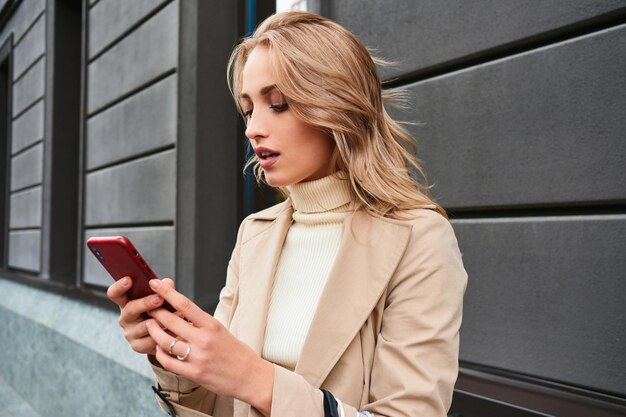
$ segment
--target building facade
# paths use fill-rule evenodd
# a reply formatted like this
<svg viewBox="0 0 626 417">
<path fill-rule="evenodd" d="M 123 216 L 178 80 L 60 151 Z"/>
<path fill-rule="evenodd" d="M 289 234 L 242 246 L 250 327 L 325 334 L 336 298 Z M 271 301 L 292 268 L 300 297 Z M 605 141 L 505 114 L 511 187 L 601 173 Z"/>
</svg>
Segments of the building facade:
<svg viewBox="0 0 626 417">
<path fill-rule="evenodd" d="M 225 66 L 231 47 L 257 22 L 274 10 L 272 1 L 132 0 L 0 0 L 0 294 L 0 384 L 23 399 L 39 415 L 159 415 L 150 390 L 150 371 L 145 361 L 125 344 L 115 311 L 103 296 L 110 279 L 85 248 L 86 237 L 116 234 L 128 235 L 159 276 L 174 276 L 178 288 L 210 312 L 215 307 L 240 220 L 248 213 L 276 201 L 272 192 L 255 190 L 240 174 L 247 151 L 242 125 L 226 86 Z M 398 118 L 409 123 L 436 197 L 450 213 L 469 275 L 461 341 L 461 372 L 451 413 L 464 416 L 519 415 L 617 416 L 626 413 L 626 366 L 621 359 L 626 338 L 625 280 L 626 260 L 626 1 L 494 1 L 480 2 L 319 0 L 309 7 L 347 26 L 377 55 L 397 63 L 380 71 L 386 87 L 402 87 L 410 93 L 410 110 L 394 110 Z"/>
</svg>

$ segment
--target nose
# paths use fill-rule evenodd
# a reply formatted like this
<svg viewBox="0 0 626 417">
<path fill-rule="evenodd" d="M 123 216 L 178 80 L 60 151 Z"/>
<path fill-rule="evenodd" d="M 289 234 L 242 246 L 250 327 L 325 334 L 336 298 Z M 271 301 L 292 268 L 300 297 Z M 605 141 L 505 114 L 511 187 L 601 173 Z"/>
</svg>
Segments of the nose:
<svg viewBox="0 0 626 417">
<path fill-rule="evenodd" d="M 266 137 L 268 133 L 263 120 L 262 116 L 259 112 L 253 111 L 248 120 L 246 126 L 245 135 L 251 140 L 260 139 Z"/>
</svg>

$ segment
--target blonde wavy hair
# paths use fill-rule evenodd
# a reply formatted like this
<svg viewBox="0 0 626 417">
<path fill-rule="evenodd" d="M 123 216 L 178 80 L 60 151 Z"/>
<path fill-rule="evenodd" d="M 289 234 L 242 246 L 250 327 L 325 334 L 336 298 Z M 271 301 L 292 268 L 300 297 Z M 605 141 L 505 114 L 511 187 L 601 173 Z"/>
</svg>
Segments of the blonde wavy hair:
<svg viewBox="0 0 626 417">
<path fill-rule="evenodd" d="M 356 200 L 355 209 L 364 208 L 374 215 L 395 218 L 411 217 L 406 211 L 419 207 L 433 208 L 447 218 L 445 211 L 431 196 L 424 171 L 414 155 L 416 148 L 411 136 L 385 112 L 384 102 L 399 95 L 383 90 L 376 66 L 381 60 L 375 60 L 353 34 L 338 24 L 324 17 L 311 13 L 290 11 L 276 14 L 266 19 L 251 36 L 243 39 L 234 49 L 229 60 L 227 74 L 229 87 L 242 116 L 243 112 L 239 99 L 242 85 L 242 72 L 250 52 L 259 44 L 268 47 L 277 86 L 298 119 L 329 134 L 336 144 L 332 161 L 336 170 L 346 173 Z M 247 162 L 244 171 L 252 164 L 257 182 L 265 182 L 256 154 Z M 287 195 L 287 190 L 280 188 Z"/>
</svg>

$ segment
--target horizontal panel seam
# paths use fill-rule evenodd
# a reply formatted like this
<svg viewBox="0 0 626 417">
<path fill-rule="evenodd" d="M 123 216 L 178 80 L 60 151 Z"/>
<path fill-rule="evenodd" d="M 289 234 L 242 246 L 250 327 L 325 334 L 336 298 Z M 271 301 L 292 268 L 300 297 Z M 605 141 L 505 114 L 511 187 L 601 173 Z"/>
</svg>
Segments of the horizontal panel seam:
<svg viewBox="0 0 626 417">
<path fill-rule="evenodd" d="M 10 155 L 13 159 L 14 158 L 21 155 L 21 154 L 25 153 L 29 150 L 44 142 L 43 138 L 39 139 L 32 143 L 20 149 L 16 152 Z"/>
<path fill-rule="evenodd" d="M 126 223 L 120 223 L 98 224 L 86 224 L 84 227 L 85 231 L 92 230 L 106 229 L 117 228 L 134 228 L 157 227 L 174 227 L 174 221 L 172 220 L 170 221 L 154 221 L 152 222 L 148 221 L 144 222 Z"/>
<path fill-rule="evenodd" d="M 40 12 L 25 30 L 23 34 L 20 37 L 20 38 L 15 41 L 13 46 L 14 48 L 18 46 L 22 40 L 26 37 L 32 28 L 36 25 L 40 18 L 46 14 L 46 10 L 45 9 L 41 12 Z"/>
<path fill-rule="evenodd" d="M 10 227 L 9 229 L 9 233 L 25 231 L 40 231 L 41 229 L 41 225 L 37 225 L 39 226 L 32 226 L 14 227 Z"/>
<path fill-rule="evenodd" d="M 35 188 L 43 185 L 42 182 L 37 182 L 37 183 L 26 185 L 28 186 L 23 186 L 23 187 L 10 190 L 11 195 L 28 190 L 33 189 Z"/>
<path fill-rule="evenodd" d="M 31 109 L 36 106 L 39 102 L 43 101 L 45 96 L 43 95 L 42 95 L 17 114 L 12 118 L 12 122 L 14 122 Z"/>
<path fill-rule="evenodd" d="M 164 146 L 152 149 L 148 151 L 132 155 L 125 158 L 118 159 L 114 161 L 107 164 L 101 165 L 94 168 L 90 169 L 85 172 L 87 175 L 94 173 L 110 168 L 127 164 L 127 163 L 149 158 L 149 157 L 164 153 L 171 150 L 176 149 L 175 143 Z"/>
<path fill-rule="evenodd" d="M 613 28 L 626 23 L 626 7 L 583 21 L 507 43 L 480 51 L 391 78 L 383 81 L 383 88 L 396 88 L 434 78 L 512 57 L 553 45 L 561 43 Z"/>
<path fill-rule="evenodd" d="M 175 67 L 166 71 L 160 75 L 149 80 L 142 84 L 137 87 L 130 90 L 118 97 L 106 103 L 97 109 L 88 114 L 87 117 L 91 118 L 115 106 L 133 96 L 136 95 L 161 81 L 170 76 L 177 73 L 177 68 Z"/>
<path fill-rule="evenodd" d="M 45 58 L 45 50 L 44 53 L 40 54 L 28 67 L 23 70 L 17 78 L 14 78 L 13 82 L 13 86 L 14 86 L 27 76 L 28 73 Z M 44 71 L 45 73 L 45 69 L 44 67 Z"/>
<path fill-rule="evenodd" d="M 91 9 L 97 5 L 99 2 L 100 4 L 100 0 L 95 0 L 95 1 L 87 6 Z M 87 1 L 88 3 L 88 0 Z"/>
<path fill-rule="evenodd" d="M 99 51 L 94 55 L 88 59 L 88 64 L 92 63 L 114 47 L 120 43 L 125 39 L 133 32 L 140 28 L 144 24 L 161 11 L 173 2 L 173 0 L 170 0 L 158 6 L 146 15 L 133 24 L 129 28 L 119 35 L 112 40 Z M 91 14 L 89 14 L 89 19 L 91 19 Z"/>
<path fill-rule="evenodd" d="M 602 215 L 574 215 L 552 216 L 513 217 L 476 218 L 456 219 L 452 219 L 450 220 L 452 224 L 468 224 L 491 223 L 531 223 L 554 222 L 558 222 L 575 221 L 579 222 L 586 221 L 601 221 L 622 220 L 626 220 L 626 214 L 618 214 L 608 215 L 604 214 Z"/>
</svg>

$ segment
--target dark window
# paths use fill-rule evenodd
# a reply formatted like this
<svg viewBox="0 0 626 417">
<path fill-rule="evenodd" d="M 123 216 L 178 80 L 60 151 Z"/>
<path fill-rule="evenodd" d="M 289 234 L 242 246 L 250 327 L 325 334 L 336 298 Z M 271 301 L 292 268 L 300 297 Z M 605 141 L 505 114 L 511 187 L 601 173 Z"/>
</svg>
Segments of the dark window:
<svg viewBox="0 0 626 417">
<path fill-rule="evenodd" d="M 48 57 L 46 83 L 46 112 L 43 215 L 42 234 L 42 277 L 71 284 L 75 284 L 78 234 L 78 188 L 81 85 L 82 21 L 82 2 L 75 0 L 56 0 L 54 4 L 54 10 L 49 11 L 47 41 Z"/>
</svg>

